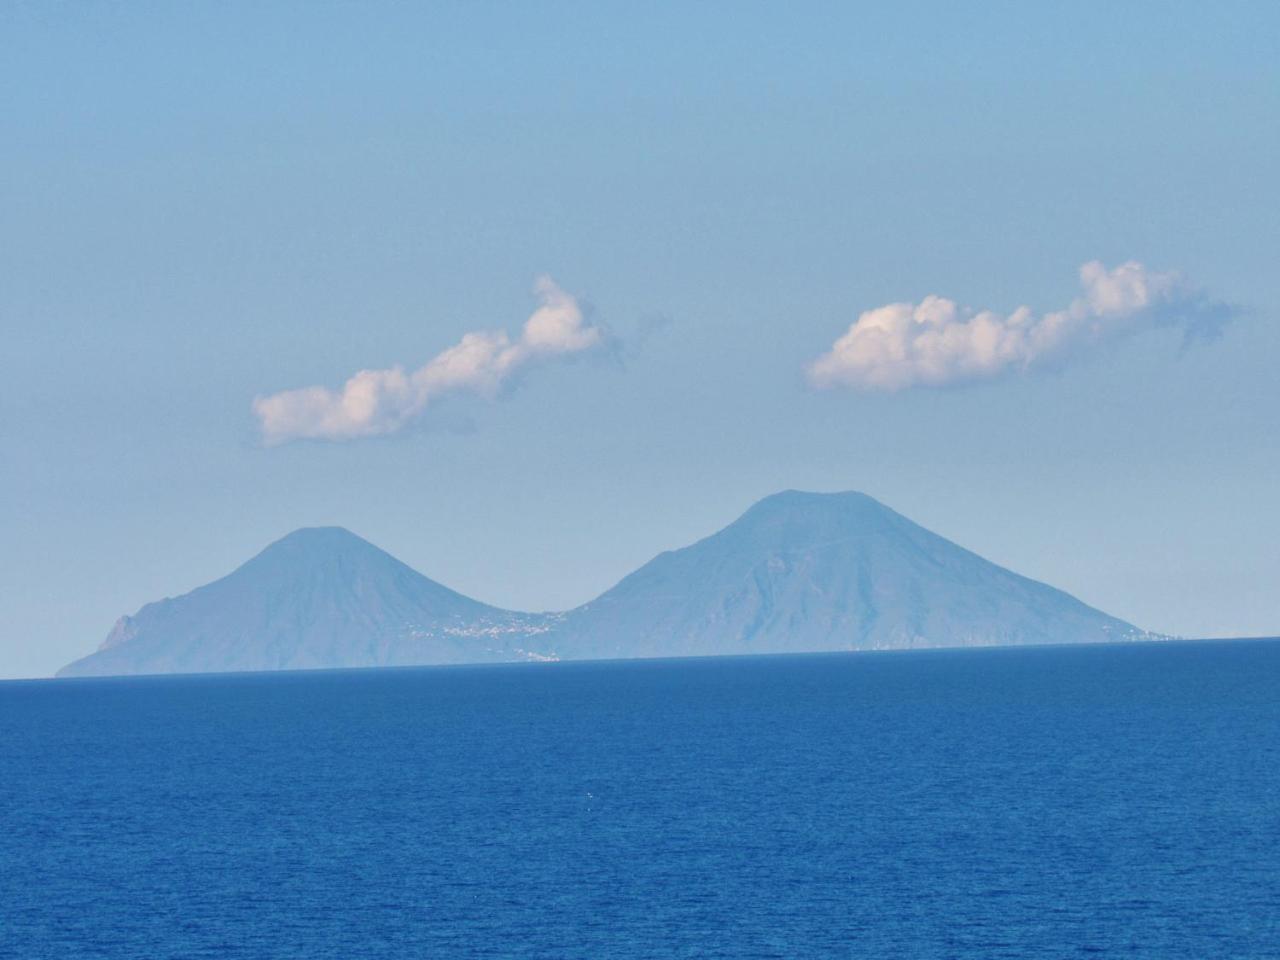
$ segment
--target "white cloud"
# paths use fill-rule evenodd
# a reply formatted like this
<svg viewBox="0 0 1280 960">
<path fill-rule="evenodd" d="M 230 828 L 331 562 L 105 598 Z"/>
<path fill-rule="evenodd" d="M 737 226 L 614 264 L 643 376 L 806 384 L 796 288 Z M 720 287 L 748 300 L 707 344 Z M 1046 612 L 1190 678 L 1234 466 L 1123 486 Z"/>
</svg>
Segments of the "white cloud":
<svg viewBox="0 0 1280 960">
<path fill-rule="evenodd" d="M 515 371 L 535 361 L 591 349 L 604 342 L 600 328 L 587 324 L 576 300 L 544 275 L 536 280 L 533 290 L 540 304 L 524 324 L 519 338 L 513 341 L 506 332 L 472 332 L 411 373 L 398 366 L 380 370 L 362 370 L 350 377 L 339 391 L 317 385 L 259 397 L 252 404 L 266 442 L 273 445 L 296 439 L 346 440 L 395 432 L 424 412 L 432 402 L 450 394 L 468 392 L 492 398 Z"/>
<path fill-rule="evenodd" d="M 1150 271 L 1133 260 L 1108 271 L 1098 260 L 1082 265 L 1078 274 L 1084 293 L 1063 310 L 1039 315 L 1023 305 L 1008 315 L 959 307 L 954 301 L 930 294 L 919 303 L 894 303 L 863 312 L 842 337 L 807 367 L 808 380 L 817 388 L 844 386 L 871 391 L 893 391 L 918 385 L 939 386 L 979 380 L 1062 361 L 1083 350 L 1157 326 L 1180 326 L 1188 339 L 1212 336 L 1237 312 L 1229 304 L 1209 299 L 1203 292 L 1191 287 L 1176 273 Z"/>
</svg>

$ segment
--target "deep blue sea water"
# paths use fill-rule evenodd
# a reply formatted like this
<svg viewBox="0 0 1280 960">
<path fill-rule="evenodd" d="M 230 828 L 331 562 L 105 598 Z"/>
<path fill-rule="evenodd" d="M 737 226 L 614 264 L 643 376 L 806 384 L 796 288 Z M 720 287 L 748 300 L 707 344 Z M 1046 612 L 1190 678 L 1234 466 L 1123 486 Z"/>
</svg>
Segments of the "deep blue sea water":
<svg viewBox="0 0 1280 960">
<path fill-rule="evenodd" d="M 1235 642 L 155 678 L 0 683 L 0 956 L 17 958 L 714 957 L 1033 957 L 1272 958 L 1280 956 L 1280 642 Z"/>
</svg>

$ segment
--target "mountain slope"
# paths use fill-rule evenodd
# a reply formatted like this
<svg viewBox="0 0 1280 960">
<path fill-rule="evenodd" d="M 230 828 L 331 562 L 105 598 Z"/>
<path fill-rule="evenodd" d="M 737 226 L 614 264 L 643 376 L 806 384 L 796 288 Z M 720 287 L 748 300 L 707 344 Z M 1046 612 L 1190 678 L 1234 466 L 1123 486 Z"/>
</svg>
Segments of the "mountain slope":
<svg viewBox="0 0 1280 960">
<path fill-rule="evenodd" d="M 427 578 L 350 532 L 332 527 L 299 530 L 274 543 L 226 577 L 181 596 L 148 604 L 132 617 L 122 617 L 98 651 L 61 669 L 59 676 L 155 673 L 240 671 L 474 662 L 528 658 L 527 650 L 545 630 L 547 618 L 497 609 L 467 598 Z"/>
<path fill-rule="evenodd" d="M 816 494 L 788 491 L 763 499 L 727 528 L 687 548 L 661 554 L 592 602 L 567 614 L 549 640 L 557 655 L 569 658 L 701 655 L 952 646 L 1058 643 L 1118 640 L 1141 636 L 1134 628 L 1048 586 L 1014 574 L 922 528 L 869 497 L 858 493 Z"/>
<path fill-rule="evenodd" d="M 686 548 L 662 554 L 586 605 L 562 614 L 530 614 L 501 610 L 463 596 L 421 575 L 367 542 L 340 528 L 304 529 L 281 539 L 226 577 L 179 597 L 148 604 L 132 617 L 122 617 L 98 651 L 63 668 L 59 676 L 238 671 L 506 661 L 553 658 L 582 659 L 1089 642 L 1143 638 L 1142 632 L 1051 587 L 1014 574 L 926 530 L 861 493 L 815 494 L 790 491 L 763 499 L 722 531 Z"/>
</svg>

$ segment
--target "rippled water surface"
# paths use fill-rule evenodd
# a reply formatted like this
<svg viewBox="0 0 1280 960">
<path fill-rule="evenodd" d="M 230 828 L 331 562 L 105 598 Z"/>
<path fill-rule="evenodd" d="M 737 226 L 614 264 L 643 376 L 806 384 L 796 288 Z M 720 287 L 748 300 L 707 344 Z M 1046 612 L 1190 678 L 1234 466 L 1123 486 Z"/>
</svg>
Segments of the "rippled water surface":
<svg viewBox="0 0 1280 960">
<path fill-rule="evenodd" d="M 0 683 L 0 956 L 28 958 L 683 957 L 1275 957 L 1280 955 L 1280 641 L 426 669 L 388 671 Z"/>
</svg>

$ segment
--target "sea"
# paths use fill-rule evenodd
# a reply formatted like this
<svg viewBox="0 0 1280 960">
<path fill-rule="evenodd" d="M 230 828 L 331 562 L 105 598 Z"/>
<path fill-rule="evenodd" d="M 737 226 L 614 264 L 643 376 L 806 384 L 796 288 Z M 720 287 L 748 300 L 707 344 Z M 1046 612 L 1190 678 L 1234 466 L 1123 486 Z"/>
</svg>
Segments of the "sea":
<svg viewBox="0 0 1280 960">
<path fill-rule="evenodd" d="M 0 956 L 7 958 L 647 958 L 1280 958 L 1280 641 L 1240 641 L 193 676 L 0 683 Z"/>
</svg>

